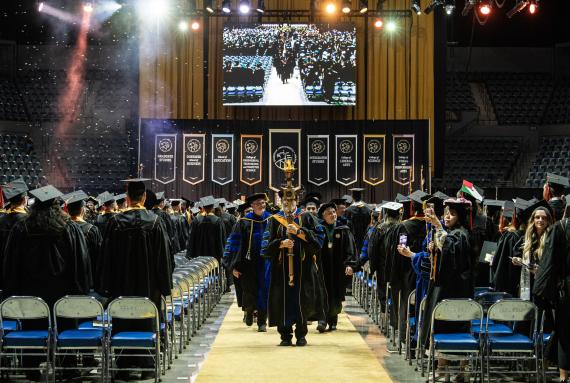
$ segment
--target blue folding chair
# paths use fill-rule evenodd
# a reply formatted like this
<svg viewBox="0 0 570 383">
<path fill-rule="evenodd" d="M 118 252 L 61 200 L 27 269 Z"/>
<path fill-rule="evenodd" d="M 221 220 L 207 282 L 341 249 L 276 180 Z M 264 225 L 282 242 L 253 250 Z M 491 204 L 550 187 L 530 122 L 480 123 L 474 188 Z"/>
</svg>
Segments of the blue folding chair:
<svg viewBox="0 0 570 383">
<path fill-rule="evenodd" d="M 1 329 L 0 348 L 0 360 L 5 361 L 10 359 L 14 362 L 4 365 L 0 363 L 0 371 L 13 371 L 17 370 L 30 371 L 44 371 L 47 383 L 49 380 L 49 375 L 52 326 L 49 306 L 40 298 L 27 296 L 14 296 L 6 299 L 0 306 L 0 325 Z M 33 367 L 23 366 L 22 359 L 28 357 L 45 357 L 46 362 L 44 367 Z M 46 327 L 39 330 L 25 330 L 25 322 L 30 320 L 46 320 Z M 4 323 L 6 319 L 13 321 L 23 321 L 24 325 L 24 329 L 19 329 L 8 331 L 4 331 Z"/>
<path fill-rule="evenodd" d="M 141 297 L 119 297 L 114 300 L 108 305 L 107 312 L 108 314 L 107 323 L 109 327 L 113 324 L 113 319 L 130 320 L 152 320 L 152 328 L 146 331 L 122 331 L 114 334 L 110 333 L 107 342 L 107 377 L 111 377 L 114 371 L 154 371 L 155 379 L 155 383 L 159 382 L 160 370 L 161 351 L 160 330 L 160 320 L 158 310 L 154 303 L 147 298 Z M 141 358 L 151 357 L 154 361 L 154 368 L 130 368 L 126 367 L 120 369 L 113 363 L 116 357 L 124 357 Z M 128 353 L 133 350 L 146 351 L 146 353 Z"/>
<path fill-rule="evenodd" d="M 480 338 L 476 337 L 471 331 L 456 333 L 435 333 L 435 327 L 436 321 L 453 322 L 464 322 L 468 325 L 474 320 L 478 319 L 482 321 L 483 315 L 483 309 L 480 304 L 471 299 L 445 299 L 437 304 L 433 311 L 431 321 L 430 347 L 428 359 L 428 377 L 432 371 L 434 383 L 436 380 L 436 374 L 435 361 L 438 356 L 447 359 L 468 361 L 473 366 L 468 370 L 461 370 L 453 371 L 449 367 L 445 373 L 473 373 L 478 374 L 482 380 L 483 376 L 482 344 Z"/>
<path fill-rule="evenodd" d="M 73 355 L 84 360 L 97 356 L 102 360 L 102 364 L 100 372 L 101 379 L 104 380 L 105 362 L 105 331 L 103 326 L 95 327 L 88 329 L 69 329 L 60 332 L 58 328 L 58 318 L 75 319 L 79 320 L 81 319 L 103 317 L 104 313 L 103 307 L 99 301 L 93 297 L 89 296 L 65 296 L 55 303 L 53 311 L 54 320 L 53 349 L 53 357 L 54 381 L 57 376 L 57 372 L 61 370 L 76 370 L 91 371 L 93 367 L 84 364 L 80 366 L 66 367 L 62 366 L 58 359 Z"/>
<path fill-rule="evenodd" d="M 537 330 L 537 308 L 532 302 L 518 299 L 506 299 L 493 304 L 489 309 L 487 313 L 487 328 L 492 321 L 508 322 L 512 324 L 515 331 L 512 334 L 506 335 L 487 334 L 486 339 L 485 355 L 486 359 L 487 378 L 490 382 L 491 370 L 491 361 L 510 362 L 514 362 L 514 369 L 512 365 L 499 371 L 504 374 L 526 374 L 530 375 L 535 374 L 538 380 L 539 368 L 539 343 L 536 338 Z M 518 362 L 532 360 L 535 362 L 535 370 L 520 369 Z M 530 334 L 525 334 L 515 330 L 525 321 L 528 325 Z"/>
</svg>

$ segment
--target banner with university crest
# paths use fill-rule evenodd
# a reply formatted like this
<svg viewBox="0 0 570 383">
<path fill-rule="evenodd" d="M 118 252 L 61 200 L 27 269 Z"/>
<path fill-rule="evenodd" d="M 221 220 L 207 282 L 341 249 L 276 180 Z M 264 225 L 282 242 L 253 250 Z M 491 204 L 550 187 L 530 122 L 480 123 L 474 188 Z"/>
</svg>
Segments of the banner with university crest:
<svg viewBox="0 0 570 383">
<path fill-rule="evenodd" d="M 363 134 L 363 181 L 369 185 L 376 186 L 385 181 L 385 135 Z"/>
<path fill-rule="evenodd" d="M 307 181 L 317 186 L 323 185 L 329 182 L 329 163 L 330 159 L 329 152 L 330 154 L 329 145 L 329 135 L 307 135 Z"/>
<path fill-rule="evenodd" d="M 234 136 L 231 134 L 212 134 L 211 146 L 211 180 L 215 183 L 221 185 L 225 185 L 233 181 L 234 176 L 233 173 L 233 164 L 234 156 L 233 158 L 234 146 Z"/>
<path fill-rule="evenodd" d="M 335 137 L 336 145 L 335 143 L 336 151 L 336 182 L 344 186 L 348 186 L 358 181 L 358 144 L 357 135 L 336 135 Z"/>
<path fill-rule="evenodd" d="M 154 176 L 155 180 L 163 184 L 167 184 L 174 181 L 176 178 L 176 134 L 156 134 L 155 139 L 155 157 Z"/>
<path fill-rule="evenodd" d="M 183 134 L 183 141 L 184 145 L 183 156 L 184 163 L 183 170 L 183 180 L 192 185 L 197 185 L 205 180 L 205 134 Z"/>
<path fill-rule="evenodd" d="M 415 151 L 414 142 L 415 137 L 412 133 L 405 135 L 393 135 L 393 179 L 395 183 L 403 186 L 411 184 L 409 183 L 414 181 L 414 149 Z"/>
<path fill-rule="evenodd" d="M 242 134 L 240 137 L 240 181 L 248 186 L 252 186 L 262 181 L 262 177 L 263 139 L 263 135 L 258 135 Z"/>
<path fill-rule="evenodd" d="M 270 166 L 269 173 L 269 188 L 275 191 L 279 191 L 285 182 L 285 176 L 283 170 L 286 160 L 291 160 L 295 169 L 293 180 L 295 188 L 300 190 L 301 184 L 301 130 L 299 129 L 269 129 L 269 162 Z"/>
</svg>

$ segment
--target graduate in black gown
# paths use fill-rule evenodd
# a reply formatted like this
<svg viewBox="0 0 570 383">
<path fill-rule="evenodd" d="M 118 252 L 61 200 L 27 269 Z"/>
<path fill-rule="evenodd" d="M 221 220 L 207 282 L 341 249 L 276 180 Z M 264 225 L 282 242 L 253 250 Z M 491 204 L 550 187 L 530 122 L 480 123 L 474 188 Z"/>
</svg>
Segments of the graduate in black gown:
<svg viewBox="0 0 570 383">
<path fill-rule="evenodd" d="M 148 189 L 146 191 L 146 196 L 144 204 L 144 207 L 158 216 L 161 221 L 166 232 L 167 237 L 169 242 L 169 250 L 171 254 L 171 263 L 174 264 L 174 255 L 179 251 L 177 244 L 176 237 L 176 233 L 173 222 L 168 214 L 161 208 L 161 204 L 159 200 L 160 192 L 155 194 L 152 190 Z"/>
<path fill-rule="evenodd" d="M 178 199 L 172 199 L 171 202 L 171 206 L 173 210 L 171 217 L 178 229 L 177 231 L 178 239 L 178 248 L 181 250 L 186 249 L 190 226 L 190 221 L 191 221 L 186 213 L 186 209 L 182 210 L 183 206 L 186 207 L 186 202 L 182 200 Z"/>
<path fill-rule="evenodd" d="M 91 284 L 91 268 L 86 241 L 82 232 L 61 209 L 62 193 L 50 185 L 29 192 L 36 200 L 29 215 L 14 225 L 7 239 L 3 268 L 4 290 L 5 296 L 36 296 L 41 298 L 52 308 L 56 301 L 66 295 L 88 295 Z M 47 324 L 44 320 L 26 320 L 21 323 L 22 330 L 44 330 Z M 44 357 L 31 357 L 23 357 L 23 366 L 28 367 L 38 367 L 40 363 L 45 361 Z M 75 321 L 65 320 L 58 321 L 58 331 L 75 328 Z M 39 382 L 41 376 L 40 371 L 26 371 L 27 379 Z M 71 357 L 67 357 L 62 365 L 72 367 L 75 360 Z"/>
<path fill-rule="evenodd" d="M 323 228 L 318 222 L 316 217 L 308 213 L 302 213 L 293 199 L 291 206 L 294 224 L 283 226 L 275 217 L 271 218 L 264 236 L 261 255 L 271 260 L 271 280 L 269 294 L 268 317 L 270 327 L 277 326 L 281 339 L 280 346 L 292 346 L 293 324 L 295 328 L 296 346 L 306 346 L 307 321 L 323 319 L 327 313 L 323 280 L 320 274 L 319 255 L 323 242 Z M 293 248 L 294 279 L 293 286 L 289 286 L 288 249 Z M 286 220 L 285 213 L 282 209 L 277 214 L 281 221 Z M 289 234 L 294 239 L 289 239 Z"/>
<path fill-rule="evenodd" d="M 190 232 L 186 256 L 189 259 L 201 256 L 210 256 L 216 258 L 220 263 L 222 258 L 225 246 L 227 236 L 225 231 L 225 227 L 222 219 L 214 214 L 214 210 L 217 205 L 215 200 L 211 195 L 200 199 L 201 204 L 204 210 L 202 214 L 197 216 L 192 222 Z"/>
<path fill-rule="evenodd" d="M 84 235 L 89 252 L 89 256 L 91 264 L 92 278 L 94 282 L 97 278 L 97 265 L 99 264 L 98 260 L 102 242 L 102 235 L 97 227 L 89 223 L 84 220 L 85 208 L 85 201 L 89 196 L 81 190 L 63 196 L 63 198 L 66 203 L 68 213 L 72 220 L 80 229 Z M 89 286 L 92 288 L 95 286 Z"/>
<path fill-rule="evenodd" d="M 570 218 L 564 217 L 554 225 L 545 241 L 543 252 L 535 278 L 533 289 L 534 302 L 543 310 L 554 311 L 555 328 L 550 341 L 556 347 L 548 348 L 554 350 L 557 358 L 549 354 L 549 359 L 557 359 L 560 377 L 560 382 L 570 382 L 570 255 Z"/>
<path fill-rule="evenodd" d="M 13 181 L 3 186 L 3 195 L 9 203 L 9 208 L 4 214 L 0 216 L 0 290 L 3 290 L 2 273 L 2 266 L 4 258 L 4 249 L 10 232 L 13 226 L 27 217 L 28 213 L 26 209 L 28 188 L 24 180 L 20 178 Z"/>
<path fill-rule="evenodd" d="M 348 221 L 348 225 L 353 233 L 357 249 L 361 249 L 370 225 L 370 217 L 371 209 L 362 199 L 363 188 L 353 188 L 349 190 L 352 192 L 353 202 L 345 211 L 345 215 Z"/>
<path fill-rule="evenodd" d="M 563 218 L 566 202 L 564 194 L 566 189 L 570 186 L 569 178 L 551 173 L 547 173 L 546 182 L 543 189 L 543 197 L 548 203 L 553 212 L 554 220 L 557 221 Z"/>
<path fill-rule="evenodd" d="M 114 195 L 108 192 L 104 192 L 97 196 L 101 210 L 100 214 L 95 218 L 94 225 L 98 227 L 102 235 L 106 229 L 107 223 L 114 214 L 116 214 L 117 206 Z"/>
<path fill-rule="evenodd" d="M 155 214 L 144 207 L 146 195 L 144 182 L 149 180 L 143 179 L 128 180 L 127 195 L 127 201 L 128 207 L 124 212 L 114 215 L 110 220 L 104 235 L 100 260 L 100 277 L 98 285 L 98 292 L 112 299 L 122 296 L 140 296 L 149 298 L 160 310 L 161 304 L 161 297 L 170 295 L 172 287 L 172 268 L 168 237 L 162 220 Z M 113 323 L 113 333 L 124 331 L 152 331 L 152 320 L 126 321 L 115 319 Z M 154 364 L 153 358 L 133 357 L 118 357 L 117 362 L 117 367 L 137 367 L 152 368 Z M 143 371 L 142 380 L 149 379 L 154 376 L 153 371 Z M 117 379 L 129 379 L 129 372 L 120 372 Z"/>
<path fill-rule="evenodd" d="M 220 198 L 215 200 L 217 201 L 219 208 L 220 206 L 221 213 L 220 217 L 223 221 L 226 235 L 229 236 L 233 229 L 237 220 L 234 216 L 227 212 L 226 207 L 227 203 L 229 202 L 224 199 L 226 198 Z"/>
<path fill-rule="evenodd" d="M 336 206 L 333 202 L 321 205 L 318 211 L 318 216 L 324 229 L 325 234 L 323 244 L 320 255 L 322 266 L 322 272 L 325 284 L 328 310 L 325 318 L 319 321 L 317 329 L 321 333 L 326 331 L 327 324 L 329 331 L 335 331 L 338 321 L 338 315 L 342 310 L 342 303 L 345 299 L 346 288 L 345 287 L 345 275 L 352 275 L 352 271 L 357 261 L 358 252 L 356 248 L 353 236 L 347 225 L 337 225 Z"/>
</svg>

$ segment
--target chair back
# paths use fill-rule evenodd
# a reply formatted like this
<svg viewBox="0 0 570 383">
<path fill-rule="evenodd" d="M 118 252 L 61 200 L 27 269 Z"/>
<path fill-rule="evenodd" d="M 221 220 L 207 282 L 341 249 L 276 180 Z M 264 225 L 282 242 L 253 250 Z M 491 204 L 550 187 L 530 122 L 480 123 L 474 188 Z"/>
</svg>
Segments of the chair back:
<svg viewBox="0 0 570 383">
<path fill-rule="evenodd" d="M 41 319 L 48 318 L 51 327 L 51 319 L 49 306 L 39 297 L 23 296 L 14 296 L 6 299 L 0 306 L 0 320 L 7 318 L 19 320 L 28 319 Z"/>
<path fill-rule="evenodd" d="M 102 305 L 96 298 L 89 296 L 70 296 L 68 295 L 58 300 L 55 304 L 53 309 L 55 318 L 59 317 L 64 318 L 85 318 L 104 317 L 104 310 Z"/>
<path fill-rule="evenodd" d="M 481 293 L 476 296 L 475 300 L 479 303 L 486 309 L 492 305 L 500 300 L 512 298 L 511 294 L 504 292 L 485 291 Z"/>
<path fill-rule="evenodd" d="M 408 299 L 408 307 L 413 306 L 415 306 L 416 302 L 416 290 L 414 290 L 409 294 Z"/>
<path fill-rule="evenodd" d="M 156 331 L 159 332 L 159 315 L 158 310 L 154 303 L 149 299 L 145 297 L 120 297 L 115 299 L 109 304 L 107 309 L 108 315 L 107 319 L 109 326 L 111 323 L 113 318 L 118 319 L 125 319 L 129 320 L 142 319 L 154 319 L 156 326 Z"/>
<path fill-rule="evenodd" d="M 436 305 L 432 315 L 432 322 L 431 326 L 433 331 L 435 320 L 445 321 L 462 321 L 483 320 L 483 309 L 481 305 L 472 299 L 445 299 Z"/>
<path fill-rule="evenodd" d="M 495 303 L 488 309 L 487 314 L 488 319 L 491 320 L 509 322 L 532 321 L 536 321 L 537 315 L 537 308 L 532 302 L 519 299 L 504 299 Z"/>
</svg>

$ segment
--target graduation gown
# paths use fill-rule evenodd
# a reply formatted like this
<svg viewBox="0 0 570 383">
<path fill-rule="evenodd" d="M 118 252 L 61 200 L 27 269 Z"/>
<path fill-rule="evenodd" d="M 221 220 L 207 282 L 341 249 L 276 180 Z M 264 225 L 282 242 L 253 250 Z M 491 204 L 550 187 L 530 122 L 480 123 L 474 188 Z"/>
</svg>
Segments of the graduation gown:
<svg viewBox="0 0 570 383">
<path fill-rule="evenodd" d="M 108 222 L 116 213 L 110 212 L 107 213 L 101 214 L 96 217 L 94 222 L 93 223 L 99 230 L 103 236 Z"/>
<path fill-rule="evenodd" d="M 23 220 L 28 216 L 24 209 L 15 209 L 0 215 L 0 290 L 3 289 L 2 268 L 4 257 L 4 251 L 7 241 L 10 232 L 14 225 L 19 222 Z"/>
<path fill-rule="evenodd" d="M 99 229 L 95 226 L 87 222 L 83 221 L 73 221 L 80 229 L 84 235 L 86 240 L 89 255 L 91 266 L 92 277 L 92 281 L 95 281 L 97 278 L 98 272 L 97 268 L 99 263 L 98 260 L 101 247 L 103 239 Z M 95 286 L 89 286 L 92 288 Z"/>
<path fill-rule="evenodd" d="M 244 311 L 252 311 L 256 309 L 266 313 L 271 272 L 271 265 L 269 260 L 261 256 L 262 239 L 271 215 L 269 212 L 265 211 L 262 216 L 257 216 L 252 212 L 248 213 L 235 224 L 233 230 L 228 238 L 224 253 L 223 263 L 227 270 L 236 270 L 242 273 L 238 280 L 241 286 L 241 305 Z"/>
<path fill-rule="evenodd" d="M 127 210 L 112 217 L 108 224 L 108 228 L 104 235 L 100 260 L 100 278 L 97 291 L 102 294 L 114 298 L 121 296 L 138 296 L 149 297 L 160 310 L 161 304 L 161 295 L 170 295 L 172 286 L 172 268 L 168 238 L 165 229 L 163 221 L 154 213 L 143 208 L 127 209 Z"/>
<path fill-rule="evenodd" d="M 435 266 L 432 260 L 432 274 L 426 298 L 426 308 L 422 330 L 422 335 L 424 344 L 429 338 L 431 330 L 431 319 L 433 311 L 438 303 L 445 299 L 452 298 L 471 298 L 473 294 L 472 267 L 471 258 L 471 249 L 468 230 L 461 228 L 456 228 L 447 233 L 444 229 L 437 230 L 434 236 L 434 242 L 436 249 L 436 255 Z M 435 323 L 435 327 L 439 333 L 448 333 L 468 331 L 464 324 L 459 322 L 440 322 Z"/>
<path fill-rule="evenodd" d="M 549 200 L 548 204 L 552 210 L 554 220 L 557 221 L 561 220 L 564 214 L 564 211 L 566 206 L 566 202 L 560 198 L 556 197 Z"/>
<path fill-rule="evenodd" d="M 226 212 L 221 213 L 221 218 L 224 224 L 225 232 L 227 236 L 229 236 L 233 229 L 237 221 L 236 217 Z"/>
<path fill-rule="evenodd" d="M 189 258 L 195 258 L 201 256 L 211 256 L 216 258 L 220 262 L 222 258 L 225 246 L 226 239 L 225 228 L 222 219 L 212 213 L 205 216 L 199 216 L 192 222 L 186 257 Z"/>
<path fill-rule="evenodd" d="M 56 234 L 30 224 L 27 219 L 15 224 L 9 235 L 7 240 L 3 267 L 4 295 L 37 296 L 41 298 L 51 307 L 60 298 L 66 295 L 83 295 L 88 293 L 91 285 L 91 268 L 87 245 L 85 238 L 79 227 L 70 221 L 60 233 Z"/>
<path fill-rule="evenodd" d="M 181 213 L 176 213 L 171 216 L 176 226 L 177 226 L 178 244 L 179 251 L 187 248 L 187 242 L 189 234 L 189 230 L 190 226 L 186 216 Z"/>
<path fill-rule="evenodd" d="M 473 217 L 473 228 L 471 236 L 473 271 L 474 286 L 490 286 L 489 273 L 489 264 L 479 262 L 480 251 L 481 251 L 484 241 L 494 241 L 497 235 L 497 229 L 490 218 L 484 215 L 477 215 Z"/>
<path fill-rule="evenodd" d="M 493 276 L 493 284 L 495 291 L 506 292 L 515 297 L 519 295 L 521 267 L 513 265 L 511 258 L 515 256 L 517 251 L 515 247 L 524 235 L 524 231 L 504 231 L 497 244 L 497 249 L 491 265 Z"/>
<path fill-rule="evenodd" d="M 171 221 L 170 215 L 163 210 L 159 208 L 153 208 L 151 211 L 156 215 L 157 215 L 162 222 L 166 230 L 166 233 L 169 240 L 169 247 L 172 254 L 176 254 L 180 250 L 178 247 L 178 240 L 175 226 L 172 220 Z M 172 262 L 174 259 L 172 256 Z"/>
<path fill-rule="evenodd" d="M 327 226 L 323 223 L 325 233 L 323 245 L 321 253 L 322 272 L 326 289 L 328 307 L 327 318 L 333 317 L 339 314 L 342 309 L 342 303 L 345 299 L 346 288 L 345 287 L 345 270 L 347 266 L 354 267 L 358 254 L 353 235 L 348 226 L 334 226 L 332 232 L 327 230 Z"/>
<path fill-rule="evenodd" d="M 371 210 L 364 202 L 360 201 L 353 204 L 346 209 L 345 214 L 346 218 L 348 221 L 348 225 L 354 236 L 355 242 L 357 249 L 361 249 L 367 232 L 371 221 Z"/>
<path fill-rule="evenodd" d="M 261 255 L 271 260 L 271 279 L 269 291 L 268 312 L 269 326 L 289 326 L 295 323 L 303 323 L 309 320 L 325 320 L 327 310 L 325 297 L 326 293 L 322 276 L 319 271 L 323 269 L 319 262 L 319 256 L 323 241 L 324 232 L 316 217 L 311 214 L 301 212 L 298 208 L 294 215 L 294 220 L 301 228 L 306 237 L 306 242 L 294 236 L 294 286 L 288 286 L 288 249 L 280 249 L 281 241 L 287 239 L 286 229 L 274 218 L 270 219 L 263 238 Z M 281 210 L 278 214 L 284 218 L 284 214 Z"/>
</svg>

